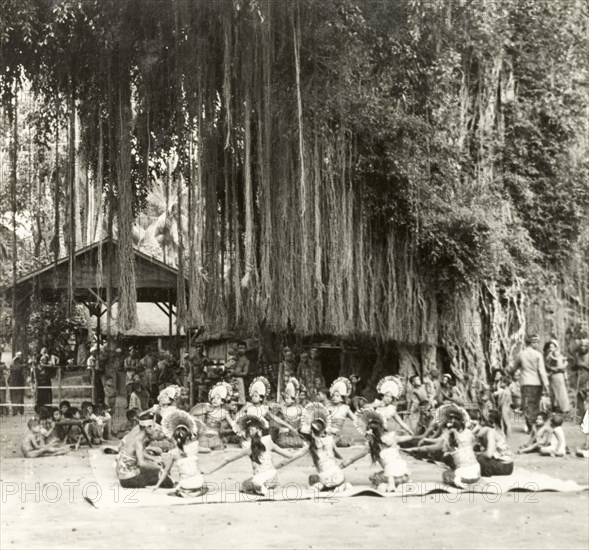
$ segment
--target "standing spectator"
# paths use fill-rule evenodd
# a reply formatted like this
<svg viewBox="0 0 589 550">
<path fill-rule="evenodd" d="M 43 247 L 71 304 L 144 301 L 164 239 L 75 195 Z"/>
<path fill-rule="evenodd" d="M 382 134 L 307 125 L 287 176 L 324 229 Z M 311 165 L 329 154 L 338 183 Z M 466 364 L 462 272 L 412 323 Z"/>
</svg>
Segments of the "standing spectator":
<svg viewBox="0 0 589 550">
<path fill-rule="evenodd" d="M 148 405 L 150 406 L 156 402 L 158 393 L 159 393 L 158 380 L 157 359 L 152 349 L 150 349 L 143 359 L 140 362 L 143 369 L 141 376 L 141 382 L 148 396 Z"/>
<path fill-rule="evenodd" d="M 284 389 L 284 381 L 286 378 L 295 377 L 297 369 L 295 362 L 295 357 L 293 351 L 288 347 L 283 348 L 283 359 L 279 364 L 277 384 L 277 400 L 281 399 L 282 392 Z"/>
<path fill-rule="evenodd" d="M 521 375 L 518 370 L 512 378 L 509 388 L 512 400 L 512 409 L 517 412 L 519 412 L 521 407 L 521 396 L 520 379 Z"/>
<path fill-rule="evenodd" d="M 565 414 L 570 410 L 570 404 L 565 377 L 565 371 L 566 367 L 564 358 L 560 353 L 558 347 L 558 341 L 552 340 L 544 345 L 545 364 L 550 382 L 550 397 L 552 410 Z"/>
<path fill-rule="evenodd" d="M 417 425 L 413 423 L 414 417 L 419 415 L 420 407 L 421 403 L 429 400 L 427 391 L 419 375 L 415 374 L 409 378 L 409 386 L 407 389 L 408 400 L 409 400 L 408 410 L 410 422 L 412 426 Z M 418 423 L 419 417 L 415 419 Z"/>
<path fill-rule="evenodd" d="M 351 374 L 349 379 L 352 387 L 351 392 L 349 396 L 349 400 L 352 401 L 350 405 L 353 412 L 360 410 L 367 401 L 363 394 L 366 384 L 364 380 L 357 374 Z"/>
<path fill-rule="evenodd" d="M 105 401 L 108 408 L 112 415 L 116 414 L 115 413 L 116 402 L 117 392 L 113 382 L 113 378 L 111 376 L 107 376 L 105 382 L 104 390 L 105 392 Z"/>
<path fill-rule="evenodd" d="M 313 378 L 316 380 L 319 376 L 324 380 L 322 369 L 322 365 L 321 363 L 319 351 L 317 347 L 310 348 L 310 358 L 311 366 L 313 370 Z"/>
<path fill-rule="evenodd" d="M 522 406 L 528 431 L 531 430 L 540 409 L 540 403 L 544 387 L 547 391 L 549 386 L 542 354 L 536 348 L 540 339 L 537 334 L 531 334 L 526 337 L 526 346 L 518 355 L 511 373 L 513 375 L 519 370 L 521 370 L 521 377 L 520 382 L 521 386 Z"/>
<path fill-rule="evenodd" d="M 464 405 L 461 398 L 459 394 L 456 390 L 452 383 L 452 378 L 450 374 L 443 374 L 441 380 L 440 387 L 436 397 L 436 401 L 440 404 L 447 402 L 452 402 L 460 406 Z"/>
<path fill-rule="evenodd" d="M 208 361 L 203 345 L 198 345 L 193 359 L 194 363 L 194 375 L 195 383 L 197 386 L 197 403 L 203 403 L 207 401 L 206 371 L 205 369 L 208 363 Z"/>
<path fill-rule="evenodd" d="M 3 361 L 0 365 L 0 386 L 7 388 L 0 391 L 0 415 L 8 415 L 9 411 L 7 406 L 9 395 L 9 383 L 10 369 Z"/>
<path fill-rule="evenodd" d="M 90 375 L 90 380 L 94 387 L 95 397 L 96 402 L 102 402 L 104 398 L 104 392 L 101 379 L 100 373 L 98 370 L 98 361 L 97 359 L 98 349 L 96 345 L 91 347 L 89 355 L 86 362 L 87 369 Z M 99 392 L 98 387 L 100 386 L 101 399 L 99 399 Z"/>
<path fill-rule="evenodd" d="M 585 411 L 584 404 L 589 395 L 589 338 L 583 338 L 580 342 L 574 354 L 574 364 L 573 369 L 576 375 L 574 378 L 575 382 L 574 386 L 576 391 L 577 407 L 577 418 L 582 419 Z"/>
<path fill-rule="evenodd" d="M 429 401 L 432 405 L 436 405 L 436 398 L 441 387 L 439 371 L 435 368 L 424 374 L 423 379 L 423 383 L 427 393 Z"/>
<path fill-rule="evenodd" d="M 237 344 L 237 359 L 233 369 L 233 375 L 235 378 L 235 382 L 239 395 L 238 404 L 242 407 L 246 402 L 244 378 L 249 374 L 250 362 L 246 355 L 247 348 L 246 343 L 242 341 Z"/>
<path fill-rule="evenodd" d="M 131 386 L 133 383 L 135 374 L 138 374 L 139 370 L 139 361 L 138 354 L 137 350 L 132 346 L 129 351 L 129 355 L 125 358 L 124 363 L 124 369 L 126 377 L 126 384 L 127 396 L 129 396 L 132 390 Z"/>
<path fill-rule="evenodd" d="M 51 363 L 52 359 L 47 352 L 47 348 L 41 348 L 39 363 L 36 369 L 36 374 L 37 390 L 35 410 L 38 411 L 41 406 L 52 405 L 52 377 L 54 374 L 55 367 Z"/>
<path fill-rule="evenodd" d="M 18 351 L 14 357 L 10 368 L 9 383 L 10 388 L 9 392 L 10 402 L 13 406 L 13 415 L 24 415 L 24 394 L 25 376 L 24 372 L 25 366 L 22 357 L 22 352 Z"/>
<path fill-rule="evenodd" d="M 298 380 L 304 387 L 308 389 L 312 389 L 314 384 L 316 374 L 313 365 L 310 360 L 309 353 L 306 351 L 301 352 L 299 364 L 297 368 L 297 372 L 296 376 Z"/>
<path fill-rule="evenodd" d="M 124 360 L 123 353 L 121 348 L 116 348 L 114 355 L 111 361 L 111 369 L 113 372 L 113 379 L 115 382 L 115 388 L 118 394 L 126 398 L 126 375 L 124 369 Z"/>
</svg>

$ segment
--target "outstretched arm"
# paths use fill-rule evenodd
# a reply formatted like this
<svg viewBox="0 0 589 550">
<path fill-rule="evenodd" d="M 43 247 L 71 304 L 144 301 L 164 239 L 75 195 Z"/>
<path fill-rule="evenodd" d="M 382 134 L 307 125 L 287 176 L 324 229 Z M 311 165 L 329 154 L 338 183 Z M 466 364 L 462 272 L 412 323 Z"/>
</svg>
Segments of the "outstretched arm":
<svg viewBox="0 0 589 550">
<path fill-rule="evenodd" d="M 268 412 L 268 417 L 270 418 L 280 425 L 286 428 L 291 432 L 296 435 L 299 435 L 296 429 L 295 429 L 286 422 L 279 417 L 275 415 L 272 413 Z"/>
<path fill-rule="evenodd" d="M 356 423 L 357 419 L 356 416 L 348 406 L 348 410 L 346 414 L 347 418 L 349 418 L 353 421 L 352 422 Z"/>
<path fill-rule="evenodd" d="M 343 459 L 344 458 L 341 454 L 334 441 L 333 446 L 333 452 L 335 457 L 339 459 Z"/>
<path fill-rule="evenodd" d="M 367 448 L 360 453 L 354 456 L 347 459 L 345 459 L 340 463 L 340 467 L 343 469 L 351 465 L 364 457 L 369 453 L 369 449 Z"/>
<path fill-rule="evenodd" d="M 161 485 L 163 482 L 168 476 L 176 459 L 173 456 L 172 458 L 167 465 L 162 471 L 159 478 L 157 483 L 152 490 L 152 491 L 156 491 Z"/>
<path fill-rule="evenodd" d="M 224 460 L 211 470 L 207 472 L 203 472 L 203 475 L 209 475 L 223 468 L 229 464 L 246 456 L 250 455 L 250 449 L 246 449 L 241 451 L 234 456 L 230 458 Z"/>
<path fill-rule="evenodd" d="M 401 428 L 413 436 L 413 432 L 405 422 L 403 421 L 398 413 L 395 413 L 393 416 L 394 420 L 401 426 Z"/>
<path fill-rule="evenodd" d="M 303 448 L 290 457 L 286 460 L 276 465 L 276 469 L 279 469 L 299 459 L 309 452 L 309 448 L 307 447 L 303 447 Z"/>
<path fill-rule="evenodd" d="M 429 452 L 439 450 L 443 450 L 444 446 L 444 439 L 440 438 L 434 443 L 430 445 L 426 445 L 415 447 L 405 449 L 401 449 L 402 451 L 409 452 L 413 452 L 417 451 L 422 452 Z"/>
<path fill-rule="evenodd" d="M 292 454 L 273 442 L 272 445 L 272 451 L 273 451 L 282 456 L 286 458 L 290 458 L 293 456 Z"/>
</svg>

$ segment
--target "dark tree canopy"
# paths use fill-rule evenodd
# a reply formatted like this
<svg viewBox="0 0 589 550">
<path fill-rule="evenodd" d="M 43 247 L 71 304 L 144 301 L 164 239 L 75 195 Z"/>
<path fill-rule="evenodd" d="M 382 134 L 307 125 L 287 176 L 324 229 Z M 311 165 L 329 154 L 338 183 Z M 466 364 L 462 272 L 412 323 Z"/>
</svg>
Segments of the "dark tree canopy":
<svg viewBox="0 0 589 550">
<path fill-rule="evenodd" d="M 121 311 L 127 323 L 133 323 L 132 220 L 144 207 L 156 180 L 165 180 L 166 201 L 174 199 L 179 239 L 178 265 L 190 278 L 188 303 L 179 303 L 179 313 L 187 323 L 225 328 L 260 324 L 277 329 L 290 325 L 302 333 L 362 334 L 413 342 L 436 341 L 437 316 L 482 282 L 492 280 L 508 286 L 515 281 L 559 278 L 572 264 L 585 270 L 589 200 L 587 140 L 588 84 L 587 4 L 574 0 L 492 0 L 483 2 L 406 0 L 395 2 L 360 0 L 215 0 L 5 0 L 0 17 L 1 91 L 6 114 L 12 114 L 16 89 L 28 85 L 36 98 L 36 137 L 40 148 L 52 148 L 57 126 L 79 141 L 88 177 L 103 195 L 121 243 L 121 262 L 130 268 L 122 286 Z M 60 174 L 71 188 L 56 206 L 76 195 L 72 159 Z M 75 227 L 75 212 L 66 210 Z"/>
</svg>

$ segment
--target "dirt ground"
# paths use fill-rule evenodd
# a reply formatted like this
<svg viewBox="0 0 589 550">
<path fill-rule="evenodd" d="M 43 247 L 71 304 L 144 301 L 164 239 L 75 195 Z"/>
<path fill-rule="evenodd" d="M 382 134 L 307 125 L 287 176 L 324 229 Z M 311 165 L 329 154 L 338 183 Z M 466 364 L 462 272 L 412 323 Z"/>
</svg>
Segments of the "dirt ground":
<svg viewBox="0 0 589 550">
<path fill-rule="evenodd" d="M 420 497 L 386 499 L 371 497 L 355 497 L 332 502 L 310 501 L 196 505 L 153 508 L 95 509 L 83 500 L 83 493 L 94 481 L 86 450 L 82 449 L 62 457 L 25 460 L 20 456 L 19 441 L 27 426 L 18 418 L 0 417 L 1 548 L 194 548 L 554 548 L 589 548 L 589 493 L 566 494 L 550 493 L 525 494 L 511 493 L 499 497 L 480 495 L 432 495 Z M 589 461 L 571 456 L 551 459 L 533 455 L 517 456 L 517 465 L 566 480 L 571 479 L 585 485 L 589 484 Z M 579 427 L 568 424 L 565 429 L 571 450 L 582 443 Z M 526 437 L 520 425 L 516 425 L 511 443 L 515 449 Z M 250 465 L 245 460 L 240 462 L 244 478 L 249 476 Z M 351 467 L 369 472 L 369 460 Z M 309 469 L 309 465 L 297 462 L 288 467 Z M 357 451 L 345 450 L 347 457 Z"/>
</svg>

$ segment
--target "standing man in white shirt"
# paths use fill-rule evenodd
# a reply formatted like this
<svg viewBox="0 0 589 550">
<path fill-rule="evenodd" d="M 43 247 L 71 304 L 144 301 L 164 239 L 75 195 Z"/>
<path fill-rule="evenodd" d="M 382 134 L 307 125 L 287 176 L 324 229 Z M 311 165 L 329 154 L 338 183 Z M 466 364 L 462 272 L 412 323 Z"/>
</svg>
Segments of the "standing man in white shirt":
<svg viewBox="0 0 589 550">
<path fill-rule="evenodd" d="M 519 370 L 521 375 L 520 379 L 522 406 L 525 418 L 527 429 L 531 430 L 535 419 L 540 409 L 540 403 L 544 389 L 549 389 L 549 383 L 545 368 L 543 355 L 537 348 L 539 344 L 539 338 L 537 334 L 528 334 L 525 340 L 526 346 L 517 356 L 514 366 L 511 370 L 512 375 Z"/>
</svg>

